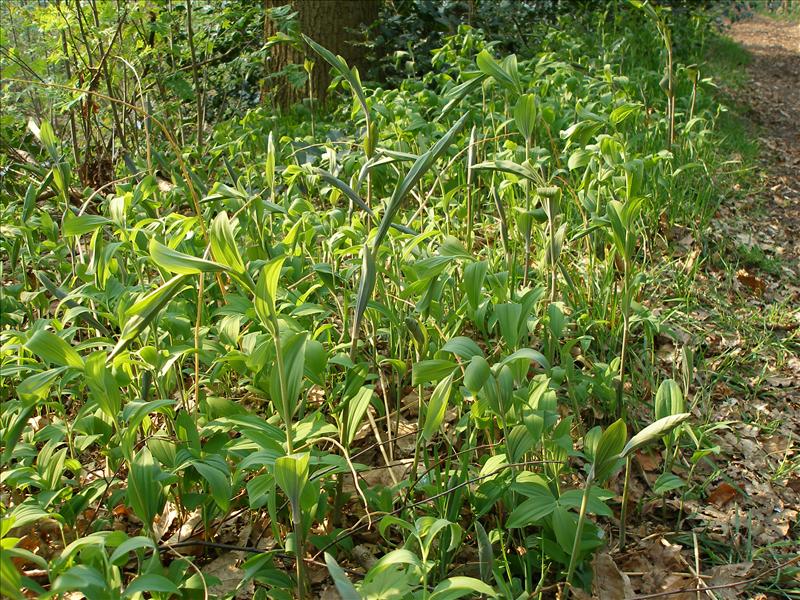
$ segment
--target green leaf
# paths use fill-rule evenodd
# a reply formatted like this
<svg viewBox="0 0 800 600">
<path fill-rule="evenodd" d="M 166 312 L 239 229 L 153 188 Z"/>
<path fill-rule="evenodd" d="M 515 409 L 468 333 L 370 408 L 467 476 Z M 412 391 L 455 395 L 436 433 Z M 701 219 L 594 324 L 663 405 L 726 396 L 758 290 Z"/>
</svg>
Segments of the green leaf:
<svg viewBox="0 0 800 600">
<path fill-rule="evenodd" d="M 450 396 L 452 389 L 452 383 L 454 374 L 452 374 L 438 383 L 433 392 L 429 401 L 422 432 L 422 437 L 426 440 L 430 440 L 438 430 L 444 418 Z"/>
<path fill-rule="evenodd" d="M 177 275 L 158 288 L 152 291 L 128 309 L 125 314 L 123 327 L 118 342 L 109 356 L 110 361 L 117 356 L 153 321 L 160 310 L 184 289 L 183 285 L 187 275 Z"/>
<path fill-rule="evenodd" d="M 476 356 L 484 356 L 482 351 L 475 341 L 467 337 L 462 336 L 458 336 L 447 341 L 442 348 L 442 351 L 449 352 L 465 360 L 469 360 Z"/>
<path fill-rule="evenodd" d="M 165 270 L 171 273 L 188 275 L 212 272 L 220 272 L 228 269 L 224 265 L 193 256 L 177 251 L 166 246 L 151 238 L 148 246 L 151 258 L 156 265 Z"/>
<path fill-rule="evenodd" d="M 228 267 L 235 273 L 241 276 L 246 274 L 245 267 L 234 236 L 232 226 L 228 217 L 227 213 L 223 211 L 213 220 L 210 232 L 210 238 L 212 253 L 216 261 Z"/>
<path fill-rule="evenodd" d="M 494 556 L 492 544 L 484 528 L 476 518 L 474 522 L 476 531 L 476 537 L 478 546 L 479 566 L 481 578 L 488 581 L 490 579 L 494 563 Z"/>
<path fill-rule="evenodd" d="M 495 160 L 493 161 L 487 161 L 474 165 L 473 170 L 479 171 L 483 170 L 509 173 L 534 182 L 538 184 L 542 183 L 540 178 L 526 166 L 507 160 Z"/>
<path fill-rule="evenodd" d="M 204 460 L 198 460 L 192 461 L 192 465 L 208 483 L 208 488 L 212 497 L 219 508 L 226 514 L 230 505 L 232 494 L 232 487 L 230 479 L 230 473 L 226 463 L 220 456 L 212 456 Z"/>
<path fill-rule="evenodd" d="M 79 591 L 89 598 L 100 596 L 109 588 L 102 574 L 96 569 L 87 565 L 78 565 L 71 568 L 56 579 L 51 589 L 51 593 L 60 594 L 72 591 Z"/>
<path fill-rule="evenodd" d="M 136 453 L 129 467 L 127 495 L 129 504 L 138 518 L 144 523 L 145 527 L 149 530 L 156 515 L 160 514 L 166 501 L 164 490 L 160 482 L 161 469 L 153 458 L 148 448 L 146 447 Z"/>
<path fill-rule="evenodd" d="M 475 578 L 463 576 L 456 576 L 445 579 L 438 584 L 430 596 L 430 600 L 452 600 L 472 594 L 479 594 L 484 596 L 493 597 L 497 596 L 496 592 L 487 584 Z"/>
<path fill-rule="evenodd" d="M 362 249 L 362 260 L 361 275 L 358 289 L 354 314 L 354 320 L 352 326 L 352 339 L 357 339 L 363 317 L 373 292 L 376 283 L 377 271 L 377 267 L 375 259 L 375 253 L 371 250 L 369 246 L 365 245 Z"/>
<path fill-rule="evenodd" d="M 312 172 L 320 177 L 326 182 L 341 191 L 346 197 L 373 218 L 375 216 L 373 211 L 364 201 L 359 194 L 343 181 L 330 173 L 320 168 L 312 167 Z"/>
<path fill-rule="evenodd" d="M 17 386 L 16 390 L 19 397 L 26 405 L 31 405 L 44 399 L 47 395 L 53 383 L 68 367 L 58 367 L 50 370 L 40 372 L 30 376 L 25 379 Z"/>
<path fill-rule="evenodd" d="M 464 269 L 464 279 L 463 284 L 466 295 L 471 308 L 476 310 L 480 302 L 480 296 L 489 266 L 488 261 L 475 261 L 466 265 Z"/>
<path fill-rule="evenodd" d="M 305 350 L 308 334 L 304 331 L 299 333 L 289 335 L 283 338 L 283 345 L 282 349 L 284 357 L 284 379 L 286 387 L 286 401 L 288 405 L 289 414 L 280 414 L 285 424 L 293 419 L 297 408 L 297 399 L 303 386 L 305 363 Z M 279 410 L 283 413 L 283 407 L 278 374 L 273 372 L 270 379 L 270 394 Z"/>
<path fill-rule="evenodd" d="M 308 481 L 308 469 L 310 453 L 297 453 L 287 456 L 281 457 L 275 460 L 274 471 L 275 480 L 277 484 L 286 495 L 292 506 L 293 513 L 300 517 L 297 513 L 300 509 L 300 500 L 303 489 Z"/>
<path fill-rule="evenodd" d="M 659 496 L 663 495 L 670 491 L 684 487 L 686 483 L 683 479 L 671 473 L 662 473 L 656 481 L 653 487 L 653 493 Z"/>
<path fill-rule="evenodd" d="M 552 516 L 553 529 L 558 543 L 562 550 L 571 555 L 573 545 L 577 531 L 577 524 L 576 519 L 572 513 L 566 509 L 560 506 L 556 506 Z"/>
<path fill-rule="evenodd" d="M 339 594 L 343 600 L 360 600 L 361 596 L 357 591 L 345 573 L 338 564 L 336 560 L 328 552 L 324 553 L 325 562 Z"/>
<path fill-rule="evenodd" d="M 506 528 L 519 528 L 526 527 L 539 522 L 554 511 L 557 505 L 557 501 L 550 490 L 545 485 L 532 482 L 527 482 L 514 487 L 529 498 L 518 505 L 510 514 L 506 524 Z"/>
<path fill-rule="evenodd" d="M 489 364 L 483 356 L 477 355 L 472 358 L 464 373 L 464 385 L 473 395 L 479 392 L 489 377 L 491 372 Z"/>
<path fill-rule="evenodd" d="M 525 140 L 529 142 L 531 140 L 536 124 L 537 113 L 536 110 L 536 97 L 532 94 L 525 94 L 520 96 L 514 109 L 514 114 L 515 124 Z"/>
<path fill-rule="evenodd" d="M 283 264 L 285 260 L 285 255 L 281 255 L 268 262 L 262 267 L 259 279 L 255 289 L 254 300 L 254 304 L 256 312 L 264 325 L 275 335 L 277 333 L 272 330 L 272 318 L 276 311 L 276 300 L 279 280 Z"/>
<path fill-rule="evenodd" d="M 618 464 L 623 447 L 627 438 L 627 428 L 625 423 L 621 418 L 607 428 L 603 433 L 596 447 L 592 468 L 595 480 L 602 482 L 606 480 L 613 472 Z"/>
<path fill-rule="evenodd" d="M 685 412 L 685 401 L 679 385 L 672 379 L 666 379 L 660 385 L 657 391 L 655 399 L 655 418 L 658 420 L 671 415 L 680 414 Z"/>
<path fill-rule="evenodd" d="M 450 145 L 454 137 L 463 126 L 469 115 L 468 111 L 434 144 L 429 151 L 419 157 L 404 178 L 396 187 L 390 199 L 387 207 L 383 215 L 376 235 L 373 242 L 373 251 L 377 250 L 387 233 L 395 216 L 409 192 L 415 187 L 422 177 L 433 165 L 440 155 L 444 153 Z"/>
<path fill-rule="evenodd" d="M 111 223 L 111 219 L 98 215 L 91 215 L 87 214 L 76 216 L 71 211 L 66 214 L 62 228 L 62 235 L 65 237 L 71 237 L 83 235 L 92 232 L 104 224 Z"/>
<path fill-rule="evenodd" d="M 109 418 L 116 421 L 122 404 L 119 387 L 110 370 L 106 365 L 106 354 L 102 352 L 95 352 L 86 360 L 85 379 L 89 389 L 91 398 Z"/>
<path fill-rule="evenodd" d="M 117 562 L 121 558 L 125 557 L 127 563 L 127 556 L 130 552 L 141 549 L 146 548 L 157 550 L 156 546 L 152 539 L 146 536 L 136 536 L 125 541 L 116 548 L 109 559 L 112 564 Z"/>
<path fill-rule="evenodd" d="M 273 132 L 270 132 L 268 137 L 267 150 L 267 156 L 265 164 L 265 173 L 266 181 L 270 189 L 274 191 L 275 183 L 276 150 L 275 148 Z"/>
<path fill-rule="evenodd" d="M 348 82 L 364 113 L 369 125 L 370 119 L 370 115 L 366 97 L 356 71 L 348 66 L 344 58 L 339 55 L 335 55 L 331 52 L 302 33 L 301 35 L 304 41 L 318 54 L 327 62 Z"/>
<path fill-rule="evenodd" d="M 676 415 L 671 415 L 660 419 L 649 425 L 629 440 L 620 453 L 621 457 L 626 457 L 640 448 L 670 433 L 673 429 L 691 418 L 691 413 L 681 413 Z"/>
<path fill-rule="evenodd" d="M 438 382 L 452 373 L 458 365 L 453 361 L 442 359 L 430 359 L 413 364 L 412 369 L 412 385 L 417 386 L 429 382 Z"/>
<path fill-rule="evenodd" d="M 156 592 L 179 595 L 179 590 L 175 583 L 164 576 L 154 573 L 145 573 L 135 578 L 125 589 L 123 597 L 128 598 L 140 593 L 151 593 Z"/>
<path fill-rule="evenodd" d="M 491 55 L 488 51 L 484 49 L 480 52 L 476 58 L 476 63 L 479 69 L 486 75 L 492 77 L 501 85 L 507 88 L 511 91 L 519 92 L 519 84 Z"/>
<path fill-rule="evenodd" d="M 83 369 L 84 365 L 84 361 L 76 351 L 63 339 L 51 332 L 44 330 L 39 330 L 34 333 L 25 345 L 25 347 L 45 362 L 52 363 L 58 365 Z"/>
<path fill-rule="evenodd" d="M 356 395 L 346 401 L 347 408 L 346 412 L 348 419 L 343 437 L 345 443 L 345 447 L 349 448 L 364 416 L 369 406 L 374 393 L 373 389 L 362 385 Z"/>
<path fill-rule="evenodd" d="M 501 336 L 505 341 L 509 348 L 513 349 L 517 346 L 522 334 L 521 322 L 522 316 L 522 305 L 518 303 L 503 303 L 495 306 L 495 312 L 500 329 Z"/>
</svg>

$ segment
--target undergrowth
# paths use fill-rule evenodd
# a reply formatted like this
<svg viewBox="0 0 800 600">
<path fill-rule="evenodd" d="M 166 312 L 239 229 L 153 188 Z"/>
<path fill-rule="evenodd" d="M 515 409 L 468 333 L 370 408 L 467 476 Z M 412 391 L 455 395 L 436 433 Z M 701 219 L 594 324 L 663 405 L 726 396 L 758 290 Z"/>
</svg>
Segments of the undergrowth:
<svg viewBox="0 0 800 600">
<path fill-rule="evenodd" d="M 527 56 L 498 56 L 482 31 L 463 26 L 430 56 L 433 69 L 392 89 L 364 86 L 356 72 L 311 39 L 304 40 L 349 98 L 313 121 L 303 106 L 280 115 L 262 107 L 216 125 L 202 150 L 171 135 L 174 113 L 119 105 L 140 121 L 140 150 L 115 163 L 107 186 L 95 190 L 81 182 L 58 109 L 39 122 L 3 109 L 4 137 L 20 151 L 3 161 L 2 364 L 2 594 L 50 597 L 76 590 L 91 598 L 200 598 L 219 582 L 202 567 L 221 550 L 246 551 L 236 586 L 220 591 L 281 599 L 312 594 L 311 573 L 324 564 L 342 597 L 453 598 L 469 595 L 512 598 L 552 595 L 557 588 L 592 587 L 592 557 L 602 549 L 627 547 L 645 497 L 631 497 L 632 458 L 645 448 L 658 448 L 658 471 L 645 499 L 685 501 L 704 492 L 693 475 L 715 451 L 707 381 L 696 377 L 705 348 L 673 329 L 697 302 L 696 276 L 714 253 L 675 257 L 670 249 L 689 232 L 701 241 L 732 183 L 747 174 L 755 150 L 743 128 L 719 103 L 712 71 L 737 83 L 744 57 L 714 32 L 706 15 L 616 4 L 614 10 L 580 12 L 539 33 L 543 43 Z M 106 93 L 42 85 L 19 74 L 3 93 L 47 94 L 109 111 Z M 682 530 L 683 515 L 663 510 L 663 525 Z M 675 359 L 665 363 L 658 353 L 664 338 L 675 344 Z M 373 559 L 361 565 L 353 557 L 369 543 Z M 733 560 L 709 544 L 704 557 Z M 231 522 L 239 535 L 224 537 Z"/>
</svg>

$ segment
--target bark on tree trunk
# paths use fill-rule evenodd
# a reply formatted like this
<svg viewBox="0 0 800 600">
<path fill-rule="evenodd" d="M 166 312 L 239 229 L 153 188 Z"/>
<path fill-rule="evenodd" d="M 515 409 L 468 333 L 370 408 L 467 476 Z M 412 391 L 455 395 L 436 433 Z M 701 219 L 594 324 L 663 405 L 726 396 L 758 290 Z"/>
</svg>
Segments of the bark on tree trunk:
<svg viewBox="0 0 800 600">
<path fill-rule="evenodd" d="M 264 0 L 264 29 L 265 41 L 277 32 L 275 24 L 268 16 L 269 9 L 289 4 L 297 11 L 300 31 L 336 54 L 342 55 L 350 66 L 355 66 L 362 70 L 364 66 L 364 48 L 352 43 L 360 38 L 357 32 L 377 19 L 380 0 Z M 329 65 L 316 55 L 310 56 L 306 49 L 298 50 L 286 43 L 272 46 L 266 69 L 269 74 L 277 73 L 291 64 L 299 64 L 301 69 L 305 58 L 311 58 L 314 62 L 310 84 L 315 100 L 324 100 L 327 88 L 331 81 Z M 284 76 L 269 80 L 267 91 L 279 106 L 285 107 L 308 96 L 308 87 L 295 88 Z M 267 95 L 262 95 L 263 102 Z"/>
</svg>

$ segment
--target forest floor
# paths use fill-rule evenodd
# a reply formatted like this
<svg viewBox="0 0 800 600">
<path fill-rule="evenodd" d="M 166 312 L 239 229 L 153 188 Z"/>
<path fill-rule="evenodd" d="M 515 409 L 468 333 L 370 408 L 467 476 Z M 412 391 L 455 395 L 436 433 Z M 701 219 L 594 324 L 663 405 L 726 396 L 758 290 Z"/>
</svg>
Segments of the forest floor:
<svg viewBox="0 0 800 600">
<path fill-rule="evenodd" d="M 705 563 L 716 565 L 696 580 L 698 587 L 731 585 L 751 578 L 751 584 L 722 587 L 703 597 L 734 598 L 786 598 L 800 592 L 797 566 L 800 549 L 800 271 L 800 29 L 797 23 L 758 15 L 731 25 L 729 36 L 746 51 L 731 45 L 740 81 L 724 83 L 722 92 L 734 107 L 730 119 L 741 119 L 742 155 L 730 158 L 750 167 L 723 201 L 708 230 L 709 256 L 696 280 L 695 305 L 685 315 L 687 332 L 699 341 L 705 363 L 697 378 L 704 390 L 702 414 L 714 414 L 712 436 L 719 452 L 712 461 L 717 467 L 706 474 L 706 495 L 675 508 L 686 512 L 691 537 L 683 538 L 683 553 L 703 557 Z M 642 578 L 638 593 L 685 589 L 686 577 L 647 586 L 651 572 Z M 747 143 L 757 154 L 747 159 Z M 659 551 L 670 551 L 669 543 L 662 543 Z"/>
<path fill-rule="evenodd" d="M 598 556 L 595 562 L 594 597 L 759 599 L 800 598 L 800 268 L 800 23 L 758 15 L 731 25 L 728 36 L 709 51 L 708 65 L 715 80 L 721 82 L 720 97 L 731 109 L 726 121 L 730 132 L 725 148 L 736 148 L 728 160 L 736 185 L 720 183 L 723 200 L 708 229 L 692 232 L 688 229 L 667 236 L 675 240 L 667 251 L 674 271 L 689 270 L 688 263 L 701 263 L 683 307 L 672 313 L 673 334 L 658 351 L 664 362 L 677 367 L 676 348 L 681 343 L 693 345 L 697 354 L 693 411 L 704 427 L 705 445 L 713 450 L 681 476 L 703 491 L 670 500 L 641 504 L 657 475 L 659 457 L 637 456 L 638 475 L 632 479 L 632 497 L 641 499 L 632 542 L 624 552 Z M 679 531 L 666 531 L 659 515 L 678 514 Z M 669 277 L 668 290 L 676 288 L 676 279 Z"/>
</svg>

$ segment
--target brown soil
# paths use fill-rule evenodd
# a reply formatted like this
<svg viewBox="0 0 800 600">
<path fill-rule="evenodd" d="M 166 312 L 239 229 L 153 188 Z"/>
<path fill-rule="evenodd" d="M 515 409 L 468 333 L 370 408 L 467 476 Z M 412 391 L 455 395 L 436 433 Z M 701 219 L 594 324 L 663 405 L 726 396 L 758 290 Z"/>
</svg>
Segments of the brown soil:
<svg viewBox="0 0 800 600">
<path fill-rule="evenodd" d="M 751 117 L 760 130 L 767 177 L 767 204 L 769 227 L 775 233 L 771 236 L 781 243 L 783 258 L 792 261 L 800 260 L 800 24 L 758 16 L 733 24 L 731 36 L 752 55 L 752 61 L 748 69 L 751 81 L 742 99 L 752 108 Z"/>
</svg>

